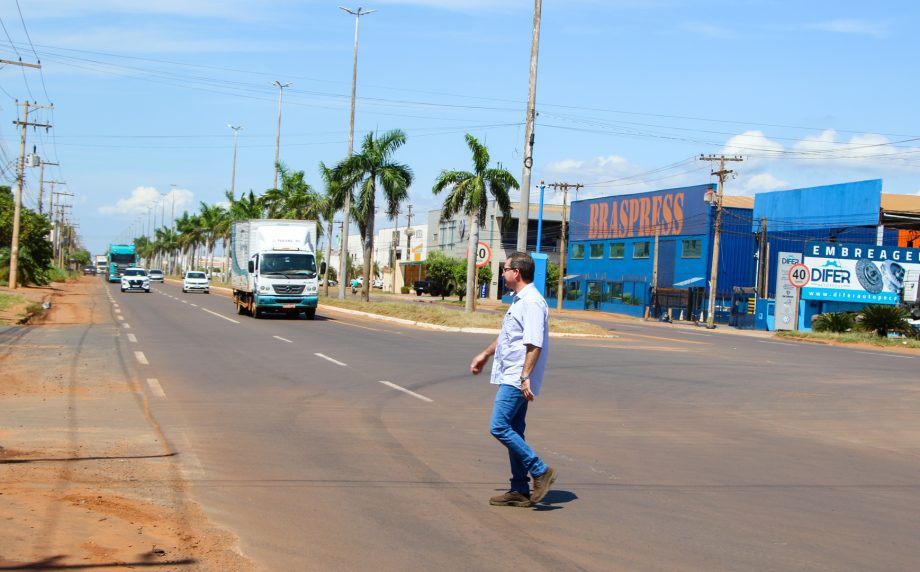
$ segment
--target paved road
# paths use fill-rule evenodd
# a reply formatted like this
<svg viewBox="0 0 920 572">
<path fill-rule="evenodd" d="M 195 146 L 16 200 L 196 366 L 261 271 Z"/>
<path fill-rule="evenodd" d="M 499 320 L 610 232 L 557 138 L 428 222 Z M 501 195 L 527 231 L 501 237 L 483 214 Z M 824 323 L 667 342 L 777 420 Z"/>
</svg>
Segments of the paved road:
<svg viewBox="0 0 920 572">
<path fill-rule="evenodd" d="M 139 353 L 136 367 L 154 399 L 153 412 L 179 450 L 194 492 L 214 519 L 239 534 L 243 551 L 270 570 L 505 570 L 511 567 L 534 570 L 915 570 L 920 562 L 920 426 L 917 358 L 879 352 L 792 343 L 712 332 L 635 325 L 617 326 L 614 340 L 553 340 L 544 392 L 530 411 L 528 438 L 560 475 L 557 487 L 536 510 L 490 507 L 486 499 L 507 486 L 507 460 L 487 429 L 493 388 L 467 373 L 471 357 L 490 341 L 490 336 L 427 331 L 352 317 L 321 307 L 315 321 L 237 317 L 229 300 L 216 295 L 182 294 L 178 285 L 155 285 L 153 294 L 122 294 L 109 285 L 122 310 L 122 331 Z"/>
</svg>

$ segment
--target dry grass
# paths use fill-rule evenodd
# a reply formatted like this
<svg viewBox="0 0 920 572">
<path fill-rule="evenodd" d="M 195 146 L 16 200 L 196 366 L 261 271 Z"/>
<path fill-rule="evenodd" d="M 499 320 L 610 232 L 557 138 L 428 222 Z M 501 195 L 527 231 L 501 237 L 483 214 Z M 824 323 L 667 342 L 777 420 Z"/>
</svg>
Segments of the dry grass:
<svg viewBox="0 0 920 572">
<path fill-rule="evenodd" d="M 8 294 L 0 293 L 0 310 L 4 310 L 10 308 L 15 305 L 24 302 L 25 298 L 19 295 L 12 294 Z"/>
<path fill-rule="evenodd" d="M 367 303 L 352 298 L 342 299 L 331 297 L 321 297 L 320 305 L 332 306 L 402 319 L 451 327 L 500 329 L 504 312 L 508 305 L 496 306 L 497 312 L 478 311 L 473 313 L 465 313 L 461 307 L 453 307 L 440 304 L 424 303 L 374 302 Z M 550 318 L 550 332 L 604 336 L 608 334 L 606 329 L 595 324 L 562 319 Z"/>
<path fill-rule="evenodd" d="M 896 347 L 920 349 L 920 340 L 908 338 L 884 338 L 868 332 L 849 332 L 845 333 L 782 331 L 777 333 L 778 337 L 796 338 L 798 339 L 833 342 L 846 344 L 855 343 L 859 343 L 882 347 Z"/>
</svg>

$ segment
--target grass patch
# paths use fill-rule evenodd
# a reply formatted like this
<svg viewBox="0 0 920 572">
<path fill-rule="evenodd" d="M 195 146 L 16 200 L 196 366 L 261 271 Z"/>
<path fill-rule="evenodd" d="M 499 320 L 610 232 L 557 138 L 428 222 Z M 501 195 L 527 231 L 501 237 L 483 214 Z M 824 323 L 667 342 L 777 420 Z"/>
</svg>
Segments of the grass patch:
<svg viewBox="0 0 920 572">
<path fill-rule="evenodd" d="M 920 340 L 909 338 L 884 338 L 868 332 L 850 332 L 842 333 L 820 332 L 804 332 L 782 331 L 776 333 L 777 337 L 802 339 L 842 343 L 861 343 L 881 347 L 894 347 L 920 349 Z"/>
<path fill-rule="evenodd" d="M 5 310 L 12 307 L 25 301 L 25 298 L 19 295 L 13 294 L 6 294 L 0 293 L 0 310 Z"/>
<path fill-rule="evenodd" d="M 468 313 L 437 304 L 423 304 L 392 302 L 365 302 L 351 298 L 342 299 L 330 297 L 321 297 L 320 305 L 337 307 L 408 320 L 451 327 L 500 329 L 504 312 L 478 312 Z M 562 319 L 550 318 L 550 333 L 569 333 L 604 336 L 608 334 L 606 329 L 595 324 Z M 498 307 L 499 310 L 507 309 L 507 305 Z"/>
</svg>

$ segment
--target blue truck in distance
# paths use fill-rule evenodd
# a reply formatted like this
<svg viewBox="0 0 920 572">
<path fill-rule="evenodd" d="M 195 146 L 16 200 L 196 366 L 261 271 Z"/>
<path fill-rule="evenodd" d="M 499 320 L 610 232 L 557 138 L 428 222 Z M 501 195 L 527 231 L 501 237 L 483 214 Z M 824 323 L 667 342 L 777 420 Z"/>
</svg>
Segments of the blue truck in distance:
<svg viewBox="0 0 920 572">
<path fill-rule="evenodd" d="M 119 282 L 124 271 L 127 268 L 136 266 L 138 260 L 135 245 L 131 244 L 110 244 L 106 255 L 107 261 L 107 278 L 108 282 Z"/>
</svg>

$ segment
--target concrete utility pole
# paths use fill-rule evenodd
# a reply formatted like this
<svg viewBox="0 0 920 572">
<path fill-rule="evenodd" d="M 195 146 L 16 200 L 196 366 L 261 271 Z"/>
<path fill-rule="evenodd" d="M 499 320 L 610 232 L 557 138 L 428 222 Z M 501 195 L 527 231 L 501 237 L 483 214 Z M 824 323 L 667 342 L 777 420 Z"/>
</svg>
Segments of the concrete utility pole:
<svg viewBox="0 0 920 572">
<path fill-rule="evenodd" d="M 520 188 L 520 212 L 517 242 L 517 251 L 527 252 L 531 171 L 533 163 L 534 130 L 537 71 L 542 0 L 535 0 L 529 82 L 525 129 L 525 142 L 523 171 Z"/>
<path fill-rule="evenodd" d="M 570 187 L 576 191 L 585 185 L 578 183 L 574 184 L 566 183 L 552 183 L 547 186 L 557 190 L 563 190 L 562 226 L 561 229 L 560 262 L 559 275 L 557 289 L 557 310 L 562 310 L 566 256 L 567 213 L 567 194 Z"/>
<path fill-rule="evenodd" d="M 44 173 L 44 168 L 46 164 L 55 166 L 59 166 L 59 163 L 55 163 L 43 161 L 41 161 L 40 168 L 39 192 L 38 201 L 38 211 L 39 215 L 43 215 L 43 195 Z"/>
<path fill-rule="evenodd" d="M 411 229 L 411 220 L 413 216 L 412 209 L 413 207 L 410 203 L 407 208 L 408 208 L 407 219 L 407 224 L 406 228 L 405 233 L 407 237 L 406 256 L 406 262 L 411 261 L 411 239 L 413 232 Z"/>
<path fill-rule="evenodd" d="M 278 167 L 280 147 L 281 116 L 282 112 L 282 107 L 283 89 L 291 86 L 292 83 L 283 84 L 277 80 L 272 83 L 279 88 L 278 116 L 276 142 L 276 149 L 274 165 L 274 173 L 273 188 L 277 188 L 278 178 Z"/>
<path fill-rule="evenodd" d="M 340 9 L 355 17 L 353 68 L 350 115 L 348 151 L 348 157 L 352 157 L 353 151 L 355 112 L 357 67 L 359 29 L 359 20 L 361 16 L 368 15 L 377 10 L 364 10 L 361 6 L 354 10 L 340 6 Z M 341 234 L 340 257 L 340 275 L 344 277 L 346 272 L 349 224 L 351 201 L 351 193 L 349 189 L 345 196 L 343 211 L 343 222 Z M 339 282 L 339 298 L 344 299 L 346 295 L 346 286 L 343 279 Z"/>
<path fill-rule="evenodd" d="M 24 183 L 25 154 L 26 144 L 26 134 L 28 126 L 50 128 L 50 124 L 29 123 L 28 116 L 30 107 L 37 109 L 49 108 L 53 106 L 41 106 L 25 102 L 16 104 L 24 107 L 23 121 L 13 121 L 15 125 L 21 126 L 21 138 L 20 155 L 18 160 L 13 224 L 10 257 L 9 288 L 17 289 L 19 237 L 22 202 L 22 191 Z"/>
<path fill-rule="evenodd" d="M 725 162 L 739 162 L 744 160 L 741 156 L 727 157 L 723 155 L 701 155 L 700 160 L 712 162 L 719 161 L 720 167 L 718 171 L 711 172 L 711 174 L 720 177 L 716 199 L 716 215 L 714 225 L 714 232 L 711 267 L 709 300 L 707 322 L 707 328 L 711 329 L 715 328 L 714 319 L 718 272 L 722 216 L 722 205 L 724 193 L 724 184 L 726 177 L 735 171 L 725 169 Z"/>
<path fill-rule="evenodd" d="M 228 124 L 228 127 L 233 130 L 234 143 L 233 150 L 233 158 L 231 178 L 231 201 L 235 199 L 235 176 L 237 157 L 237 153 L 238 133 L 242 128 L 242 126 L 236 126 Z M 277 155 L 278 151 L 276 149 L 276 163 L 278 158 Z"/>
</svg>

